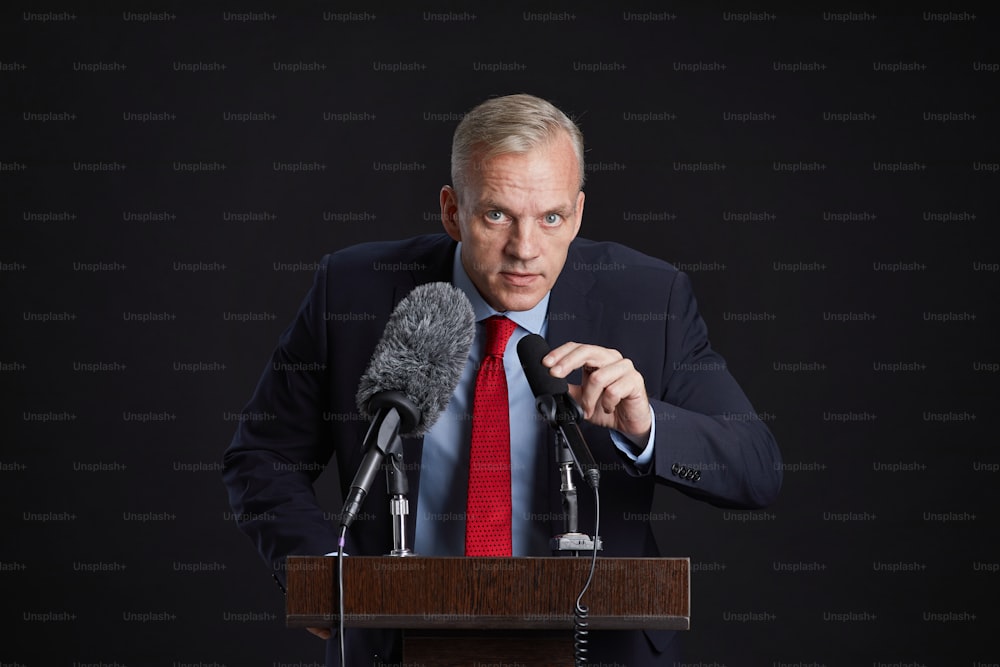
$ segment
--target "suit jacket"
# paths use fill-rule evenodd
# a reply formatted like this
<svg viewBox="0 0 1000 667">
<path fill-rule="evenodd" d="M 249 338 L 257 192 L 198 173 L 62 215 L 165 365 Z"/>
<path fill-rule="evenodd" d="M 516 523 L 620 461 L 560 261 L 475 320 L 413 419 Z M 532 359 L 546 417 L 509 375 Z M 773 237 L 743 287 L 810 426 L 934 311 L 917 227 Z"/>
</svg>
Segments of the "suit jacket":
<svg viewBox="0 0 1000 667">
<path fill-rule="evenodd" d="M 780 453 L 771 434 L 708 341 L 706 327 L 698 312 L 688 278 L 669 264 L 617 244 L 577 239 L 571 244 L 565 265 L 550 295 L 547 338 L 552 348 L 570 340 L 618 349 L 643 375 L 655 417 L 654 462 L 642 474 L 615 448 L 606 429 L 584 424 L 584 433 L 601 470 L 603 556 L 660 556 L 648 521 L 623 518 L 649 515 L 657 481 L 721 507 L 764 507 L 776 497 L 782 481 Z M 442 234 L 353 246 L 324 257 L 312 287 L 290 327 L 285 331 L 247 407 L 224 460 L 223 476 L 240 528 L 251 537 L 282 583 L 285 557 L 292 554 L 323 554 L 337 550 L 337 524 L 316 502 L 312 484 L 336 453 L 342 493 L 346 494 L 363 454 L 360 447 L 368 425 L 358 414 L 355 398 L 358 383 L 395 305 L 417 285 L 435 281 L 450 282 L 456 242 Z M 592 660 L 629 665 L 671 664 L 677 655 L 671 651 L 672 631 L 592 633 Z M 347 541 L 347 554 L 383 555 L 392 543 L 383 475 L 379 475 Z M 352 665 L 399 660 L 398 633 L 365 631 L 348 634 Z M 562 532 L 557 476 L 553 460 L 550 492 L 553 521 L 553 535 Z M 419 475 L 411 475 L 410 535 L 418 513 Z M 403 440 L 407 463 L 420 462 L 422 438 Z M 593 525 L 592 507 L 581 494 L 580 528 Z"/>
</svg>

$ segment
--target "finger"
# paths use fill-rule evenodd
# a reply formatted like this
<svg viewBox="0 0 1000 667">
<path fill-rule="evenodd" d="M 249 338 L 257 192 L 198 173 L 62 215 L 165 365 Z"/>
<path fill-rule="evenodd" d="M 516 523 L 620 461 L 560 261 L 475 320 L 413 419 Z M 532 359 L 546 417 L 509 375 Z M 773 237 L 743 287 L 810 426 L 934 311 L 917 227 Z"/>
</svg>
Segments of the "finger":
<svg viewBox="0 0 1000 667">
<path fill-rule="evenodd" d="M 607 414 L 611 414 L 620 408 L 628 405 L 622 406 L 623 403 L 630 399 L 640 398 L 639 393 L 640 387 L 637 383 L 635 377 L 630 374 L 627 374 L 606 385 L 600 395 L 597 402 L 597 406 Z"/>
<path fill-rule="evenodd" d="M 568 392 L 570 396 L 580 407 L 584 414 L 584 418 L 586 419 L 588 415 L 583 403 L 582 392 L 582 388 L 578 385 L 568 384 Z"/>
<path fill-rule="evenodd" d="M 568 355 L 581 346 L 580 344 L 571 341 L 557 347 L 549 351 L 542 359 L 542 364 L 550 369 L 550 374 L 556 377 L 564 377 L 573 371 L 566 365 L 565 360 Z"/>
<path fill-rule="evenodd" d="M 599 368 L 615 362 L 623 358 L 619 351 L 592 345 L 584 345 L 570 342 L 560 346 L 552 350 L 543 360 L 543 364 L 550 368 L 550 373 L 555 377 L 564 377 L 578 369 L 588 367 Z"/>
<path fill-rule="evenodd" d="M 599 400 L 599 406 L 608 415 L 614 415 L 610 418 L 614 423 L 614 428 L 620 432 L 632 436 L 637 436 L 641 440 L 648 437 L 651 426 L 649 401 L 642 376 L 634 367 L 630 360 L 626 359 L 619 363 L 624 372 L 620 377 L 605 387 Z"/>
<path fill-rule="evenodd" d="M 580 407 L 586 420 L 599 425 L 615 428 L 620 416 L 615 413 L 621 409 L 623 400 L 631 397 L 634 392 L 628 383 L 620 381 L 604 387 L 599 387 L 595 385 L 568 385 L 568 392 Z"/>
<path fill-rule="evenodd" d="M 630 361 L 626 359 L 622 359 L 608 365 L 588 371 L 583 373 L 581 397 L 582 405 L 586 405 L 589 413 L 593 414 L 596 410 L 600 410 L 607 414 L 613 412 L 621 401 L 635 393 L 641 380 Z"/>
</svg>

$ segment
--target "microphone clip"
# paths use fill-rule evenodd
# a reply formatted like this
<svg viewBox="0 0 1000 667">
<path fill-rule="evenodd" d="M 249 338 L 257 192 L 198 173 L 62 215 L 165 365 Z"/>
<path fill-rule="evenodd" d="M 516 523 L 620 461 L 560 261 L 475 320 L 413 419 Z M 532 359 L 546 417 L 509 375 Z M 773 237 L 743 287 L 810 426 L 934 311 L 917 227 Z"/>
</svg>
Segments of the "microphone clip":
<svg viewBox="0 0 1000 667">
<path fill-rule="evenodd" d="M 583 420 L 583 411 L 575 401 L 568 401 L 568 407 L 572 414 L 568 415 L 563 411 L 559 411 L 559 402 L 556 397 L 551 394 L 543 394 L 536 397 L 536 408 L 540 414 L 550 427 L 559 431 L 563 428 L 566 423 L 575 423 Z"/>
<path fill-rule="evenodd" d="M 600 472 L 579 428 L 579 422 L 583 421 L 583 412 L 579 405 L 567 395 L 560 397 L 549 394 L 542 394 L 536 397 L 536 409 L 565 444 L 573 463 L 583 479 L 593 488 L 599 488 Z"/>
<path fill-rule="evenodd" d="M 367 405 L 369 412 L 374 413 L 375 417 L 370 425 L 362 447 L 365 454 L 352 482 L 349 494 L 344 503 L 341 516 L 341 527 L 349 528 L 359 513 L 374 479 L 386 456 L 393 450 L 399 451 L 401 457 L 400 436 L 410 432 L 421 420 L 421 411 L 404 393 L 397 391 L 384 391 L 375 394 Z"/>
</svg>

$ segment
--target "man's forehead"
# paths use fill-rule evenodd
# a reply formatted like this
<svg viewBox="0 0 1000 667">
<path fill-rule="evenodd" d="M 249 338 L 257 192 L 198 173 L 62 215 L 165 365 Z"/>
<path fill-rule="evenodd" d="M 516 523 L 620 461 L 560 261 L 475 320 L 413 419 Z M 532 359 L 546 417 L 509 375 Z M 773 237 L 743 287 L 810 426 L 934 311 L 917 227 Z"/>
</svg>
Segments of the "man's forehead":
<svg viewBox="0 0 1000 667">
<path fill-rule="evenodd" d="M 515 177 L 510 179 L 504 178 L 493 178 L 477 179 L 467 184 L 463 192 L 459 192 L 459 199 L 472 208 L 494 208 L 509 209 L 527 206 L 549 210 L 571 210 L 575 207 L 578 191 L 573 187 L 567 187 L 558 181 L 545 183 L 530 179 L 519 179 Z"/>
<path fill-rule="evenodd" d="M 467 174 L 466 182 L 472 187 L 540 187 L 546 189 L 563 189 L 569 191 L 576 189 L 578 170 L 577 161 L 563 152 L 542 149 L 524 152 L 509 152 L 474 162 L 471 174 Z"/>
<path fill-rule="evenodd" d="M 554 211 L 571 211 L 575 209 L 576 197 L 567 195 L 565 191 L 539 191 L 533 190 L 529 192 L 514 190 L 498 190 L 484 189 L 472 194 L 475 198 L 468 202 L 473 209 L 482 209 L 495 208 L 507 210 L 524 207 L 535 208 Z"/>
</svg>

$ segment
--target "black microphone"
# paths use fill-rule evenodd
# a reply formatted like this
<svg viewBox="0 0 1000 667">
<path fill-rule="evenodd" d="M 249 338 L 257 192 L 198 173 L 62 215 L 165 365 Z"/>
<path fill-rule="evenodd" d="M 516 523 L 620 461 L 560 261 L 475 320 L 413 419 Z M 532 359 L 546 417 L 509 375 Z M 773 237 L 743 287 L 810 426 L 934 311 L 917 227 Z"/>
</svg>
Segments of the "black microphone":
<svg viewBox="0 0 1000 667">
<path fill-rule="evenodd" d="M 598 488 L 600 477 L 600 471 L 586 443 L 578 424 L 583 418 L 581 409 L 568 392 L 568 384 L 565 378 L 558 378 L 551 375 L 548 368 L 542 364 L 542 359 L 550 352 L 550 347 L 543 337 L 536 334 L 530 334 L 523 337 L 517 344 L 518 355 L 530 387 L 536 398 L 536 406 L 541 414 L 548 420 L 550 425 L 561 433 L 567 441 L 575 463 L 581 475 L 592 488 Z"/>
<path fill-rule="evenodd" d="M 367 369 L 360 379 L 356 400 L 360 412 L 372 421 L 363 445 L 366 453 L 352 482 L 350 492 L 343 506 L 341 526 L 349 527 L 357 515 L 386 454 L 400 436 L 417 437 L 427 432 L 437 420 L 457 386 L 466 363 L 475 333 L 475 318 L 471 304 L 461 290 L 447 283 L 438 282 L 419 285 L 400 302 L 390 316 L 381 339 L 375 349 Z"/>
</svg>

